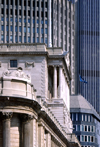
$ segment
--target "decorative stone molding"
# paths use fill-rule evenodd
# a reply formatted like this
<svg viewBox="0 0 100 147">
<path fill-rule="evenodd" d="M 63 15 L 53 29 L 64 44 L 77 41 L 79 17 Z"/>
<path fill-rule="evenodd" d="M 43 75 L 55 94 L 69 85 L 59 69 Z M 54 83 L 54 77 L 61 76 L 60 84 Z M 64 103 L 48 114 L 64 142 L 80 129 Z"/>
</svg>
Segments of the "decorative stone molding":
<svg viewBox="0 0 100 147">
<path fill-rule="evenodd" d="M 17 70 L 11 71 L 8 70 L 3 73 L 3 78 L 4 76 L 9 77 L 13 77 L 22 78 L 30 80 L 30 78 L 31 80 L 30 75 L 27 75 L 23 72 L 21 67 L 20 66 Z"/>
<path fill-rule="evenodd" d="M 25 67 L 28 67 L 29 64 L 31 66 L 34 67 L 34 62 L 27 62 L 26 60 L 25 65 Z"/>
<path fill-rule="evenodd" d="M 13 113 L 14 112 L 2 112 L 2 115 L 3 119 L 10 119 L 12 117 Z"/>
</svg>

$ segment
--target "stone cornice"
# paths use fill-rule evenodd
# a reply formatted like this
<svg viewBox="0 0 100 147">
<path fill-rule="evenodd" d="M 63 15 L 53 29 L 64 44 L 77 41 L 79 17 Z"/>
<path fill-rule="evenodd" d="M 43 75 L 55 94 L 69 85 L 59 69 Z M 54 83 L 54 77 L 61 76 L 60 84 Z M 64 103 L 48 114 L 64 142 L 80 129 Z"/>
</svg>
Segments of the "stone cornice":
<svg viewBox="0 0 100 147">
<path fill-rule="evenodd" d="M 48 52 L 40 51 L 20 51 L 12 52 L 14 51 L 9 51 L 1 52 L 0 50 L 0 55 L 37 55 L 35 54 L 40 55 L 48 55 Z"/>
</svg>

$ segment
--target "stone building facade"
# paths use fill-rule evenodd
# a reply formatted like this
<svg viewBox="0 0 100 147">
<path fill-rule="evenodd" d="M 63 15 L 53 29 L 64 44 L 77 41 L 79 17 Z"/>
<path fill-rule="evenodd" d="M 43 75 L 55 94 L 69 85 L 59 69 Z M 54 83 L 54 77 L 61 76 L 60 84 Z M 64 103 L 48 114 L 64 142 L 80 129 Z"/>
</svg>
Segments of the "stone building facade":
<svg viewBox="0 0 100 147">
<path fill-rule="evenodd" d="M 0 44 L 0 104 L 0 147 L 72 147 L 72 146 L 76 147 L 80 147 L 80 143 L 72 132 L 73 127 L 69 112 L 70 108 L 69 88 L 71 79 L 70 72 L 70 66 L 69 57 L 68 53 L 63 54 L 62 48 L 46 48 L 45 44 Z"/>
</svg>

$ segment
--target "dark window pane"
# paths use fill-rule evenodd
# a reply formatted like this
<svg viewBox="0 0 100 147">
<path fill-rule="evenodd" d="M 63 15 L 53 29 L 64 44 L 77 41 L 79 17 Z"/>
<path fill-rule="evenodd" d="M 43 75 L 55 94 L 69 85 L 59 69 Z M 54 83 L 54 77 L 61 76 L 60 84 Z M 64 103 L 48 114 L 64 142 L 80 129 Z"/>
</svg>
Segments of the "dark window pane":
<svg viewBox="0 0 100 147">
<path fill-rule="evenodd" d="M 28 6 L 30 6 L 30 1 L 28 1 Z"/>
<path fill-rule="evenodd" d="M 33 1 L 33 7 L 35 7 L 35 1 Z"/>
<path fill-rule="evenodd" d="M 17 60 L 10 60 L 10 67 L 17 67 Z"/>
<path fill-rule="evenodd" d="M 15 5 L 17 5 L 17 0 L 15 0 Z"/>
<path fill-rule="evenodd" d="M 1 14 L 4 14 L 4 9 L 2 8 L 1 10 Z"/>
<path fill-rule="evenodd" d="M 39 7 L 39 1 L 37 1 L 37 7 Z"/>
</svg>

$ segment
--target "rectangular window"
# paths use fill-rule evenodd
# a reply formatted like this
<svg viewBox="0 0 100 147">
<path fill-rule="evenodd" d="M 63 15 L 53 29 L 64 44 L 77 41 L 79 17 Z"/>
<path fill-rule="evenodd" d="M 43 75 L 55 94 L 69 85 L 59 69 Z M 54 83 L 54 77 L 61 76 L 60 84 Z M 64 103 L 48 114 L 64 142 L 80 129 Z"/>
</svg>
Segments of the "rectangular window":
<svg viewBox="0 0 100 147">
<path fill-rule="evenodd" d="M 4 25 L 1 25 L 1 31 L 4 31 Z"/>
<path fill-rule="evenodd" d="M 35 11 L 33 11 L 33 17 L 35 17 Z"/>
<path fill-rule="evenodd" d="M 24 18 L 24 23 L 26 23 L 26 18 Z"/>
<path fill-rule="evenodd" d="M 13 15 L 13 11 L 14 10 L 10 9 L 10 14 Z"/>
<path fill-rule="evenodd" d="M 9 31 L 8 24 L 6 27 L 6 31 Z"/>
<path fill-rule="evenodd" d="M 15 42 L 17 42 L 17 36 L 15 36 Z"/>
<path fill-rule="evenodd" d="M 87 136 L 85 136 L 85 142 L 87 142 Z"/>
<path fill-rule="evenodd" d="M 33 44 L 35 42 L 35 38 L 33 38 Z"/>
<path fill-rule="evenodd" d="M 1 21 L 4 21 L 4 17 L 1 17 Z"/>
<path fill-rule="evenodd" d="M 47 9 L 48 4 L 49 3 L 45 2 L 45 6 Z"/>
<path fill-rule="evenodd" d="M 84 125 L 82 125 L 82 131 L 84 131 Z"/>
<path fill-rule="evenodd" d="M 10 60 L 10 67 L 17 67 L 17 60 Z"/>
<path fill-rule="evenodd" d="M 90 136 L 88 136 L 88 142 L 90 142 Z"/>
<path fill-rule="evenodd" d="M 39 19 L 37 19 L 37 24 L 39 24 Z"/>
<path fill-rule="evenodd" d="M 41 34 L 43 34 L 44 33 L 44 29 L 42 27 L 41 29 Z"/>
<path fill-rule="evenodd" d="M 30 16 L 30 9 L 28 12 L 28 16 Z"/>
<path fill-rule="evenodd" d="M 4 9 L 2 8 L 1 10 L 1 14 L 4 14 Z"/>
<path fill-rule="evenodd" d="M 7 23 L 9 20 L 8 16 L 6 19 Z"/>
<path fill-rule="evenodd" d="M 85 131 L 87 131 L 87 126 L 85 126 Z"/>
<path fill-rule="evenodd" d="M 6 13 L 8 16 L 8 9 L 6 9 Z"/>
<path fill-rule="evenodd" d="M 19 10 L 19 15 L 21 15 L 21 10 Z"/>
<path fill-rule="evenodd" d="M 48 24 L 47 20 L 45 20 L 45 24 Z"/>
<path fill-rule="evenodd" d="M 19 32 L 21 32 L 22 31 L 22 27 L 20 25 L 19 27 Z"/>
<path fill-rule="evenodd" d="M 15 26 L 15 32 L 17 32 L 17 26 Z"/>
<path fill-rule="evenodd" d="M 33 23 L 34 25 L 35 21 L 33 18 Z"/>
<path fill-rule="evenodd" d="M 33 28 L 33 33 L 35 33 L 35 28 Z"/>
<path fill-rule="evenodd" d="M 41 39 L 41 43 L 43 43 L 44 42 L 44 38 L 42 37 Z"/>
<path fill-rule="evenodd" d="M 15 10 L 15 15 L 17 15 L 17 10 Z"/>
<path fill-rule="evenodd" d="M 41 13 L 41 17 L 44 17 L 44 13 L 42 11 Z"/>
<path fill-rule="evenodd" d="M 28 1 L 28 6 L 30 6 L 30 1 Z"/>
<path fill-rule="evenodd" d="M 15 0 L 15 5 L 17 5 L 17 0 Z"/>
<path fill-rule="evenodd" d="M 24 27 L 24 33 L 26 33 L 26 27 Z"/>
<path fill-rule="evenodd" d="M 28 19 L 28 23 L 30 23 L 30 19 Z"/>
<path fill-rule="evenodd" d="M 33 1 L 33 7 L 35 7 L 35 1 Z"/>
<path fill-rule="evenodd" d="M 26 6 L 26 0 L 24 0 L 24 6 Z"/>
<path fill-rule="evenodd" d="M 24 10 L 24 16 L 26 16 L 26 10 Z"/>
<path fill-rule="evenodd" d="M 4 35 L 1 35 L 1 40 L 4 41 Z"/>
<path fill-rule="evenodd" d="M 24 43 L 26 43 L 26 36 L 24 36 Z"/>
<path fill-rule="evenodd" d="M 13 0 L 10 0 L 10 4 L 13 5 Z"/>
<path fill-rule="evenodd" d="M 88 126 L 88 130 L 90 133 L 90 126 Z"/>
<path fill-rule="evenodd" d="M 39 1 L 37 1 L 37 7 L 39 7 Z"/>
<path fill-rule="evenodd" d="M 15 16 L 15 22 L 17 22 L 17 18 Z"/>
<path fill-rule="evenodd" d="M 45 21 L 41 20 L 41 24 L 45 23 L 43 22 Z"/>
<path fill-rule="evenodd" d="M 10 21 L 13 22 L 13 18 L 11 16 Z"/>
<path fill-rule="evenodd" d="M 41 7 L 43 8 L 43 0 L 41 3 Z"/>
<path fill-rule="evenodd" d="M 23 0 L 19 0 L 19 4 L 21 7 L 21 1 Z"/>
<path fill-rule="evenodd" d="M 19 36 L 19 42 L 23 41 L 21 40 L 21 36 Z"/>
<path fill-rule="evenodd" d="M 45 16 L 47 19 L 47 12 L 45 12 Z"/>
<path fill-rule="evenodd" d="M 37 37 L 37 43 L 39 43 L 39 37 Z"/>
<path fill-rule="evenodd" d="M 48 40 L 49 39 L 45 38 L 45 42 L 47 45 Z"/>
<path fill-rule="evenodd" d="M 45 29 L 45 33 L 46 35 L 48 31 L 46 27 Z"/>
<path fill-rule="evenodd" d="M 6 37 L 7 44 L 9 40 L 8 39 L 8 34 Z"/>
<path fill-rule="evenodd" d="M 2 0 L 1 3 L 2 4 L 4 5 L 4 0 Z"/>
<path fill-rule="evenodd" d="M 77 131 L 80 131 L 80 125 L 77 125 Z"/>
<path fill-rule="evenodd" d="M 28 33 L 30 33 L 30 27 L 28 27 Z"/>
<path fill-rule="evenodd" d="M 37 11 L 37 17 L 39 17 L 39 11 Z"/>
<path fill-rule="evenodd" d="M 21 22 L 21 18 L 19 18 L 19 22 Z"/>
<path fill-rule="evenodd" d="M 39 28 L 37 28 L 37 33 L 39 33 Z"/>
<path fill-rule="evenodd" d="M 10 39 L 11 43 L 13 40 L 13 36 L 11 34 Z"/>
<path fill-rule="evenodd" d="M 10 31 L 13 31 L 13 26 L 11 25 L 10 27 Z"/>
<path fill-rule="evenodd" d="M 84 142 L 84 136 L 82 134 L 82 142 Z"/>
<path fill-rule="evenodd" d="M 9 3 L 9 2 L 10 1 L 6 0 L 6 5 L 10 4 Z"/>
<path fill-rule="evenodd" d="M 30 37 L 28 37 L 28 41 L 30 44 Z"/>
</svg>

